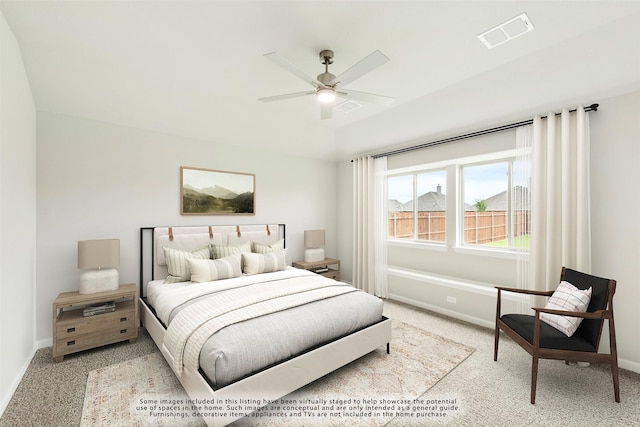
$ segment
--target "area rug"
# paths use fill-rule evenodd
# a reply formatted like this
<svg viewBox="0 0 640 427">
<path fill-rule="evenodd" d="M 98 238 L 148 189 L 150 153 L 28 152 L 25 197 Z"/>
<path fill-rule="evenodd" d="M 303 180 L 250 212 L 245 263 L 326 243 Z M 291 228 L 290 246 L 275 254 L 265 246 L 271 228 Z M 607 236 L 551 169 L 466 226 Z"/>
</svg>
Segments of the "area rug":
<svg viewBox="0 0 640 427">
<path fill-rule="evenodd" d="M 396 416 L 405 416 L 425 409 L 426 402 L 418 400 L 422 395 L 474 352 L 473 348 L 398 321 L 393 321 L 391 354 L 381 348 L 310 384 L 234 423 L 233 426 L 336 426 L 382 426 Z M 188 397 L 160 353 L 154 353 L 89 372 L 81 422 L 81 427 L 98 426 L 203 426 L 203 422 L 188 404 Z"/>
</svg>

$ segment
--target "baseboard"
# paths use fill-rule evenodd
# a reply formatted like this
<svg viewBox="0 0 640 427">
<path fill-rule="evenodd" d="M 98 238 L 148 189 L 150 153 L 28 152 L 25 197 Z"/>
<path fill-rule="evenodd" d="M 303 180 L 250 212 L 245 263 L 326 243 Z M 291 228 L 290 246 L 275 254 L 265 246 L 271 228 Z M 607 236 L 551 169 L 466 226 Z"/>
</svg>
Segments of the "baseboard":
<svg viewBox="0 0 640 427">
<path fill-rule="evenodd" d="M 618 358 L 618 362 L 619 368 L 634 372 L 640 374 L 640 363 L 635 362 L 624 359 Z"/>
<path fill-rule="evenodd" d="M 491 329 L 495 328 L 495 323 L 483 319 L 468 315 L 452 310 L 448 310 L 438 306 L 429 304 L 416 300 L 393 294 L 389 294 L 388 298 L 400 302 L 426 309 L 431 311 L 477 325 Z"/>
<path fill-rule="evenodd" d="M 22 367 L 17 374 L 12 383 L 7 394 L 3 396 L 0 402 L 0 418 L 3 414 L 7 407 L 24 376 L 38 348 L 37 346 L 34 346 L 30 355 Z"/>
<path fill-rule="evenodd" d="M 53 339 L 51 338 L 46 338 L 48 339 L 38 340 L 36 343 L 36 348 L 39 349 L 47 347 L 51 347 L 53 343 Z"/>
</svg>

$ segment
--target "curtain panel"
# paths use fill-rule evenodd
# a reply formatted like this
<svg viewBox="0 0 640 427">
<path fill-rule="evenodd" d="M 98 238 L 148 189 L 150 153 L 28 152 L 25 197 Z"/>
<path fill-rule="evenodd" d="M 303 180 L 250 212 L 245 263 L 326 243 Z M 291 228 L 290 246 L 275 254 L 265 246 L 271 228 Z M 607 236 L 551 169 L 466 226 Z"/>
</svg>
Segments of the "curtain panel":
<svg viewBox="0 0 640 427">
<path fill-rule="evenodd" d="M 529 210 L 531 213 L 531 193 L 533 138 L 533 125 L 527 125 L 516 128 L 516 159 L 513 172 L 513 184 L 514 188 L 513 195 L 514 199 L 513 202 L 516 209 Z M 531 289 L 531 275 L 529 259 L 529 247 L 517 245 L 514 249 L 516 252 L 516 287 L 523 289 Z M 529 314 L 530 310 L 530 305 L 528 300 L 523 300 L 518 305 L 519 312 L 523 314 Z M 522 191 L 514 191 L 518 186 L 522 186 Z"/>
<path fill-rule="evenodd" d="M 534 118 L 532 133 L 533 154 L 532 158 L 533 170 L 531 176 L 531 227 L 529 263 L 529 289 L 548 290 L 555 289 L 558 283 L 562 265 L 587 273 L 591 272 L 591 258 L 589 156 L 590 145 L 588 113 L 580 105 L 572 115 L 567 108 L 558 117 L 551 112 L 544 121 L 539 115 Z"/>
<path fill-rule="evenodd" d="M 353 160 L 353 270 L 352 285 L 369 293 L 385 298 L 388 296 L 387 281 L 386 221 L 387 213 L 387 200 L 386 187 L 384 179 L 387 161 L 386 157 L 373 158 L 371 155 Z"/>
</svg>

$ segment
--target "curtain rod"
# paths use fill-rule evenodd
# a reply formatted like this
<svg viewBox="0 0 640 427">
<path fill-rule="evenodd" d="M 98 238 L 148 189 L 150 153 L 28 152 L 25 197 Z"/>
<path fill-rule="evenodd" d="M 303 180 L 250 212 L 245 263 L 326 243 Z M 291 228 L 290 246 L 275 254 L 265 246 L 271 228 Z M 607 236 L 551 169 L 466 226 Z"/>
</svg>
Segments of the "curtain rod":
<svg viewBox="0 0 640 427">
<path fill-rule="evenodd" d="M 412 146 L 372 155 L 373 158 L 377 158 L 416 150 L 442 144 L 494 133 L 511 129 L 521 126 L 531 124 L 533 123 L 533 119 L 508 124 L 488 129 L 473 132 L 466 134 L 456 136 Z M 593 111 L 596 112 L 600 104 L 595 103 L 585 107 L 585 112 Z M 576 109 L 571 109 L 570 114 L 578 110 Z M 554 115 L 558 116 L 563 113 L 557 113 Z M 548 116 L 542 116 L 543 120 Z"/>
</svg>

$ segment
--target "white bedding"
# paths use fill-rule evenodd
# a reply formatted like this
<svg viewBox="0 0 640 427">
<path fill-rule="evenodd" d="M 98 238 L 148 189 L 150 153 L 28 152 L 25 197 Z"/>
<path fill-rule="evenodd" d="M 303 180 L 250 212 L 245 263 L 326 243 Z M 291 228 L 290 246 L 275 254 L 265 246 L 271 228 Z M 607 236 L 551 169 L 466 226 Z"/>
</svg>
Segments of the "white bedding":
<svg viewBox="0 0 640 427">
<path fill-rule="evenodd" d="M 203 283 L 186 282 L 166 284 L 159 280 L 148 284 L 147 299 L 167 328 L 164 342 L 171 334 L 171 325 L 182 317 L 188 322 L 197 316 L 186 314 L 191 306 L 207 305 L 215 311 L 216 303 L 203 303 L 211 292 L 234 295 L 244 288 L 279 287 L 281 282 L 310 281 L 323 281 L 334 287 L 346 289 L 336 295 L 313 296 L 307 301 L 299 301 L 292 305 L 287 300 L 281 303 L 283 310 L 266 310 L 266 314 L 254 318 L 250 311 L 229 316 L 241 321 L 227 325 L 214 318 L 212 325 L 207 326 L 214 334 L 208 337 L 201 335 L 193 340 L 194 345 L 181 343 L 176 347 L 188 352 L 188 362 L 184 359 L 185 365 L 194 370 L 200 367 L 214 387 L 221 387 L 260 370 L 312 348 L 361 329 L 382 319 L 382 302 L 377 298 L 346 284 L 307 271 L 290 267 L 286 270 Z M 165 348 L 177 362 L 187 354 Z M 172 367 L 178 374 L 182 369 L 182 365 Z M 223 297 L 222 301 L 235 300 Z"/>
<path fill-rule="evenodd" d="M 147 289 L 147 298 L 150 304 L 154 308 L 159 319 L 167 326 L 170 322 L 170 317 L 174 308 L 190 300 L 209 293 L 213 291 L 219 291 L 231 289 L 259 282 L 267 282 L 295 276 L 300 270 L 289 267 L 285 270 L 269 273 L 264 273 L 259 275 L 245 276 L 229 279 L 199 283 L 186 282 L 170 283 L 164 283 L 164 280 L 157 280 L 149 282 Z M 307 272 L 309 275 L 314 273 Z"/>
<path fill-rule="evenodd" d="M 186 307 L 175 316 L 168 327 L 163 346 L 173 357 L 172 367 L 176 373 L 181 374 L 183 365 L 192 370 L 198 370 L 200 351 L 205 342 L 216 332 L 230 325 L 313 302 L 356 291 L 352 286 L 301 270 L 290 270 L 286 280 L 268 281 L 262 276 L 248 276 L 255 279 L 251 285 L 237 287 L 221 292 L 217 292 Z M 190 292 L 199 296 L 200 292 Z"/>
</svg>

